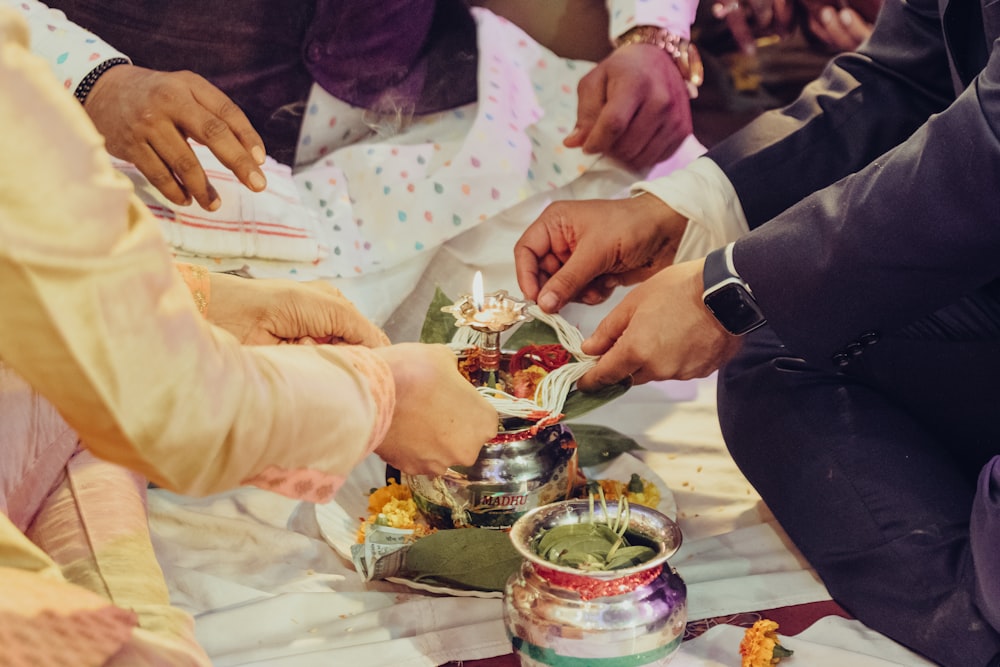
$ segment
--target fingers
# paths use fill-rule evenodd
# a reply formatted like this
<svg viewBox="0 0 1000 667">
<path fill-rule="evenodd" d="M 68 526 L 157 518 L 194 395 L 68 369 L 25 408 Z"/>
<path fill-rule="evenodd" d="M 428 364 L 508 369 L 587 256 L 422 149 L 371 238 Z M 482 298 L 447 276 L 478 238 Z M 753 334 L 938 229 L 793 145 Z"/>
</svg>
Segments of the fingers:
<svg viewBox="0 0 1000 667">
<path fill-rule="evenodd" d="M 612 82 L 606 96 L 606 100 L 582 148 L 585 153 L 610 153 L 629 128 L 644 99 L 643 95 L 636 87 L 634 78 L 626 81 L 616 77 Z M 660 52 L 665 57 L 669 57 L 656 47 L 648 45 L 632 45 L 632 48 L 652 48 Z"/>
<path fill-rule="evenodd" d="M 590 134 L 606 102 L 605 94 L 607 82 L 607 78 L 604 67 L 598 65 L 595 69 L 583 77 L 578 85 L 577 119 L 576 128 L 564 139 L 563 143 L 566 147 L 573 148 L 583 147 L 585 153 L 594 152 L 586 145 L 589 140 Z"/>
<path fill-rule="evenodd" d="M 263 141 L 241 109 L 222 92 L 206 81 L 202 80 L 191 86 L 195 101 L 212 115 L 204 117 L 201 126 L 191 128 L 191 137 L 208 147 L 224 166 L 231 170 L 244 185 L 253 191 L 258 192 L 266 189 L 266 179 L 259 167 L 264 163 L 266 156 Z"/>
<path fill-rule="evenodd" d="M 856 49 L 871 33 L 871 28 L 858 13 L 849 8 L 838 11 L 831 7 L 825 6 L 818 13 L 810 16 L 808 24 L 810 30 L 815 36 L 832 49 L 839 51 L 848 51 Z"/>
<path fill-rule="evenodd" d="M 105 139 L 108 151 L 120 158 L 132 162 L 173 204 L 186 205 L 193 200 L 207 210 L 216 210 L 220 203 L 218 193 L 211 185 L 204 169 L 188 143 L 190 139 L 206 146 L 250 189 L 260 191 L 266 187 L 266 179 L 259 166 L 265 158 L 263 143 L 242 111 L 223 93 L 205 79 L 190 72 L 161 72 L 130 65 L 122 65 L 111 69 L 98 80 L 87 99 L 85 109 Z"/>
</svg>

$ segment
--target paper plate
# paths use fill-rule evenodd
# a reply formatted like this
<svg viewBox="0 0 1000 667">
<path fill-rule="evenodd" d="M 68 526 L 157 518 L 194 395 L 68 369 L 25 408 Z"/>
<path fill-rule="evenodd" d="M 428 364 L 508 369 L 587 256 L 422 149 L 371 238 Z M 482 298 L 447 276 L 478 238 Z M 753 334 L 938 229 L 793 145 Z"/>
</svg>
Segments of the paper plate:
<svg viewBox="0 0 1000 667">
<path fill-rule="evenodd" d="M 372 490 L 385 485 L 385 463 L 373 454 L 355 468 L 337 494 L 335 501 L 315 506 L 315 513 L 323 539 L 342 557 L 351 562 L 350 547 L 356 543 L 358 530 L 368 513 L 367 505 L 368 497 Z M 677 509 L 673 494 L 662 479 L 642 461 L 633 455 L 625 453 L 610 461 L 597 466 L 585 467 L 584 472 L 589 479 L 611 479 L 628 481 L 633 473 L 654 483 L 662 495 L 656 509 L 676 522 Z M 467 597 L 494 598 L 502 597 L 502 593 L 495 591 L 476 591 L 426 584 L 399 577 L 390 577 L 388 581 L 426 592 Z"/>
</svg>

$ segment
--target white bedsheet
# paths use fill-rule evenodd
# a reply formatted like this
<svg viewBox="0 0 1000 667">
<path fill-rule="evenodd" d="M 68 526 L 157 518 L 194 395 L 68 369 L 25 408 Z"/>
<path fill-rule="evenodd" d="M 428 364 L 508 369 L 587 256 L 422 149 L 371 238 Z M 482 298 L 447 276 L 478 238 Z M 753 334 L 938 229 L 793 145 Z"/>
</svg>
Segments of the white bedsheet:
<svg viewBox="0 0 1000 667">
<path fill-rule="evenodd" d="M 218 666 L 253 665 L 304 667 L 338 664 L 365 667 L 435 666 L 451 660 L 473 660 L 510 652 L 502 625 L 500 600 L 433 596 L 383 582 L 366 583 L 324 542 L 312 507 L 253 488 L 204 499 L 187 499 L 159 490 L 151 492 L 150 513 L 155 543 L 175 602 L 196 615 L 198 636 Z M 826 589 L 790 543 L 726 453 L 715 414 L 714 379 L 688 383 L 658 383 L 635 388 L 620 399 L 585 416 L 581 421 L 609 426 L 632 436 L 646 449 L 639 456 L 665 481 L 675 496 L 684 543 L 673 563 L 687 583 L 691 620 L 830 599 Z M 931 665 L 856 621 L 827 617 L 785 644 L 797 651 L 795 663 L 815 667 L 853 665 Z M 679 666 L 737 666 L 740 628 L 719 626 L 682 646 L 673 663 Z"/>
</svg>

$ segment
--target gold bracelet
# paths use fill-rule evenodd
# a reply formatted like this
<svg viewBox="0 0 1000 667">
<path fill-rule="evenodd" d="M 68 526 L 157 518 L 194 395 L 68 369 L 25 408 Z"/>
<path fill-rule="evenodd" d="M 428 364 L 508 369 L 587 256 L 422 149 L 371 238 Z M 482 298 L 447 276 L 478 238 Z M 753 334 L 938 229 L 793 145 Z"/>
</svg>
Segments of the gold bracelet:
<svg viewBox="0 0 1000 667">
<path fill-rule="evenodd" d="M 616 48 L 631 44 L 647 44 L 656 46 L 669 54 L 677 66 L 686 84 L 690 98 L 697 97 L 699 88 L 704 80 L 704 69 L 697 47 L 687 39 L 678 36 L 660 27 L 647 25 L 634 27 L 615 40 L 614 44 Z"/>
</svg>

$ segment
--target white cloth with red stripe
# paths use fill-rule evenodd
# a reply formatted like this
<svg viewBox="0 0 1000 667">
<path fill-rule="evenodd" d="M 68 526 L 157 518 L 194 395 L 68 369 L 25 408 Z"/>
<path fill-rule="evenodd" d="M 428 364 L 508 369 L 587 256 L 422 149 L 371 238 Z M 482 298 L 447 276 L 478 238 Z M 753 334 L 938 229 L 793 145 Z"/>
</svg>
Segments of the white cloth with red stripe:
<svg viewBox="0 0 1000 667">
<path fill-rule="evenodd" d="M 167 201 L 132 164 L 116 159 L 114 165 L 132 180 L 138 193 L 160 222 L 164 236 L 175 251 L 182 254 L 210 257 L 231 257 L 269 259 L 306 263 L 319 262 L 328 252 L 321 239 L 317 210 L 303 204 L 289 167 L 268 158 L 262 167 L 268 182 L 265 192 L 255 193 L 239 184 L 234 175 L 222 166 L 206 147 L 192 143 L 193 149 L 206 170 L 206 174 L 215 187 L 225 192 L 219 210 L 209 212 L 194 203 L 187 206 L 178 206 Z"/>
</svg>

